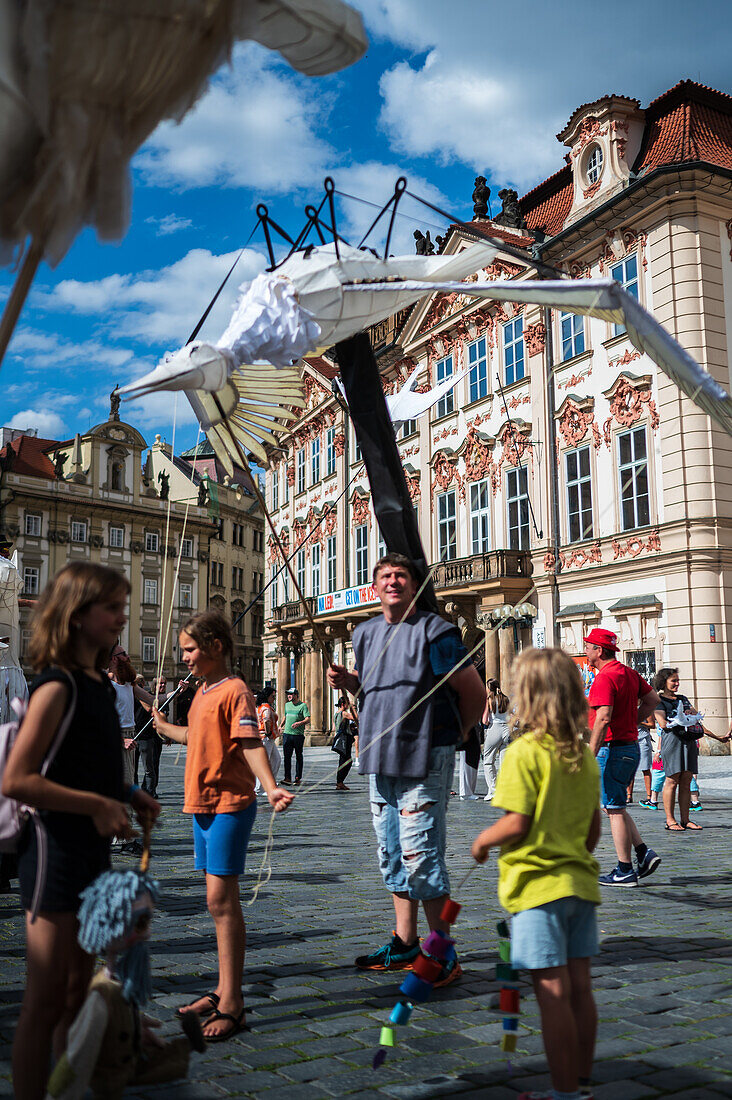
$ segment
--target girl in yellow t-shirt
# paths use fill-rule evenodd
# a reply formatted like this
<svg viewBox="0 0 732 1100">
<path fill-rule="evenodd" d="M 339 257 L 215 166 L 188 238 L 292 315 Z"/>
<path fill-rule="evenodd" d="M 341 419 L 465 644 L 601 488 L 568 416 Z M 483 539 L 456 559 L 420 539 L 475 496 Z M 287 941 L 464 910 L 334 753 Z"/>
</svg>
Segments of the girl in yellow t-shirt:
<svg viewBox="0 0 732 1100">
<path fill-rule="evenodd" d="M 207 611 L 196 614 L 184 624 L 179 639 L 182 659 L 189 671 L 203 682 L 190 705 L 187 727 L 176 726 L 166 721 L 158 710 L 153 708 L 154 726 L 159 735 L 187 745 L 184 812 L 193 815 L 195 868 L 206 874 L 207 905 L 216 927 L 220 979 L 216 990 L 200 997 L 178 1012 L 192 1011 L 204 1018 L 203 1031 L 208 1042 L 226 1041 L 246 1027 L 242 990 L 246 930 L 239 895 L 239 875 L 243 874 L 247 846 L 256 811 L 254 780 L 259 779 L 274 810 L 286 810 L 294 795 L 277 787 L 260 737 L 253 694 L 242 680 L 229 674 L 229 665 L 233 652 L 233 638 L 229 622 L 220 612 Z"/>
<path fill-rule="evenodd" d="M 560 649 L 528 650 L 517 659 L 512 669 L 514 684 L 512 694 L 519 737 L 508 746 L 492 804 L 506 812 L 501 819 L 478 835 L 471 849 L 477 862 L 484 863 L 492 847 L 500 847 L 498 899 L 511 914 L 511 963 L 514 968 L 530 970 L 542 1021 L 543 1039 L 553 1087 L 548 1093 L 523 1093 L 517 1100 L 574 1100 L 588 1096 L 596 1030 L 596 1012 L 591 985 L 590 957 L 599 951 L 595 907 L 599 903 L 598 864 L 591 854 L 600 836 L 599 773 L 593 754 L 583 740 L 587 732 L 587 707 L 578 667 Z"/>
</svg>

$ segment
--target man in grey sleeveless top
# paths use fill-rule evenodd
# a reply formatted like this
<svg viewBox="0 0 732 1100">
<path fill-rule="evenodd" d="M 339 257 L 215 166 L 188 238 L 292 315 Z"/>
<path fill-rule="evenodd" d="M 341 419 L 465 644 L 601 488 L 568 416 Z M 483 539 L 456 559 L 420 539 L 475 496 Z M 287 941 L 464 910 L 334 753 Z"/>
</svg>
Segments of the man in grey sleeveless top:
<svg viewBox="0 0 732 1100">
<path fill-rule="evenodd" d="M 328 672 L 328 682 L 357 696 L 360 707 L 359 732 L 359 772 L 370 775 L 370 796 L 381 873 L 394 904 L 396 929 L 391 942 L 355 960 L 359 969 L 392 970 L 407 969 L 420 951 L 417 930 L 418 909 L 421 902 L 430 929 L 449 930 L 439 916 L 450 889 L 445 857 L 446 839 L 446 813 L 454 768 L 455 746 L 480 718 L 485 704 L 485 688 L 468 655 L 457 629 L 436 614 L 415 609 L 418 580 L 411 560 L 399 554 L 387 554 L 374 566 L 374 585 L 381 604 L 381 613 L 355 628 L 352 640 L 357 669 L 349 673 L 344 666 L 333 666 Z M 456 957 L 443 962 L 444 974 L 434 985 L 446 985 L 462 973 Z"/>
</svg>

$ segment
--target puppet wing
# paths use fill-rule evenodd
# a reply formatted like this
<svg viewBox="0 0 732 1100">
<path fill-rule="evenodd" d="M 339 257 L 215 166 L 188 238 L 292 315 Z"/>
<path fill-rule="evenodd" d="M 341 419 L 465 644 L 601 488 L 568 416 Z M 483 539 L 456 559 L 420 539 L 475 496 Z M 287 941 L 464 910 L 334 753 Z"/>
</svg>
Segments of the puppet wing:
<svg viewBox="0 0 732 1100">
<path fill-rule="evenodd" d="M 94 1072 L 109 1018 L 109 1011 L 103 996 L 98 991 L 91 991 L 69 1030 L 66 1049 L 59 1059 L 49 1079 L 45 1100 L 83 1100 Z"/>
<path fill-rule="evenodd" d="M 496 282 L 489 284 L 454 282 L 409 281 L 402 285 L 405 292 L 418 290 L 423 294 L 437 291 L 462 294 L 470 297 L 533 304 L 598 318 L 624 326 L 631 341 L 638 350 L 647 354 L 670 379 L 698 406 L 702 409 L 728 434 L 732 435 L 732 398 L 654 318 L 613 279 L 603 280 L 572 280 L 533 282 Z M 345 288 L 348 297 L 357 297 L 361 294 L 394 293 L 391 284 L 371 285 L 367 287 L 351 286 Z"/>
</svg>

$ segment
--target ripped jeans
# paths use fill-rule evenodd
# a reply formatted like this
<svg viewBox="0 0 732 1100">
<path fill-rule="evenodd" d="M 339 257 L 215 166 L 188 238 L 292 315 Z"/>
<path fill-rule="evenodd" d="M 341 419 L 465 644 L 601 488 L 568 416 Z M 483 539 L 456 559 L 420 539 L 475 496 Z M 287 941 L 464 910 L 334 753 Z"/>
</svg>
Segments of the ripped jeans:
<svg viewBox="0 0 732 1100">
<path fill-rule="evenodd" d="M 406 894 L 409 898 L 422 901 L 449 895 L 450 887 L 445 859 L 446 839 L 446 815 L 454 768 L 455 746 L 437 746 L 430 751 L 428 775 L 422 779 L 402 779 L 380 775 L 370 775 L 370 795 L 373 824 L 377 839 L 380 870 L 386 886 L 391 893 Z"/>
</svg>

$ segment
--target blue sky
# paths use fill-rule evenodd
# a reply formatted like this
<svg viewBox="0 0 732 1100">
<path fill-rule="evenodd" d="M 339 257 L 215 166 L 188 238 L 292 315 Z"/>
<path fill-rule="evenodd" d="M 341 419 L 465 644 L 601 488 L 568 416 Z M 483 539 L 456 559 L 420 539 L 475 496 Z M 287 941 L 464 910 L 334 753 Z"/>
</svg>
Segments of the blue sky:
<svg viewBox="0 0 732 1100">
<path fill-rule="evenodd" d="M 257 202 L 264 201 L 285 229 L 298 229 L 305 204 L 321 196 L 323 176 L 332 173 L 339 188 L 373 203 L 386 200 L 399 173 L 408 176 L 410 188 L 469 219 L 474 176 L 485 174 L 494 193 L 493 212 L 501 210 L 496 191 L 511 184 L 522 193 L 562 166 L 564 149 L 554 138 L 576 106 L 610 92 L 637 97 L 643 106 L 679 80 L 689 78 L 732 93 L 729 53 L 732 9 L 726 0 L 613 0 L 512 0 L 351 0 L 364 14 L 371 45 L 366 58 L 344 72 L 313 81 L 299 76 L 269 51 L 248 43 L 236 47 L 232 66 L 219 70 L 207 94 L 180 125 L 163 124 L 132 162 L 134 191 L 131 227 L 119 245 L 99 244 L 90 230 L 82 233 L 55 271 L 43 265 L 2 368 L 0 423 L 64 439 L 106 418 L 109 391 L 151 368 L 164 353 L 182 344 L 253 227 Z M 225 328 L 238 284 L 265 267 L 262 237 L 253 239 L 202 333 L 215 340 Z M 173 439 L 173 401 L 168 394 L 123 406 L 123 415 L 152 442 L 156 433 Z M 417 225 L 439 232 L 439 218 L 404 204 L 395 242 L 397 249 L 412 252 L 412 232 Z M 350 202 L 339 205 L 339 218 L 348 236 L 359 237 L 372 218 L 372 207 Z M 180 397 L 175 418 L 175 450 L 192 445 L 197 431 L 186 402 Z M 0 301 L 7 295 L 12 272 L 0 271 Z"/>
</svg>

